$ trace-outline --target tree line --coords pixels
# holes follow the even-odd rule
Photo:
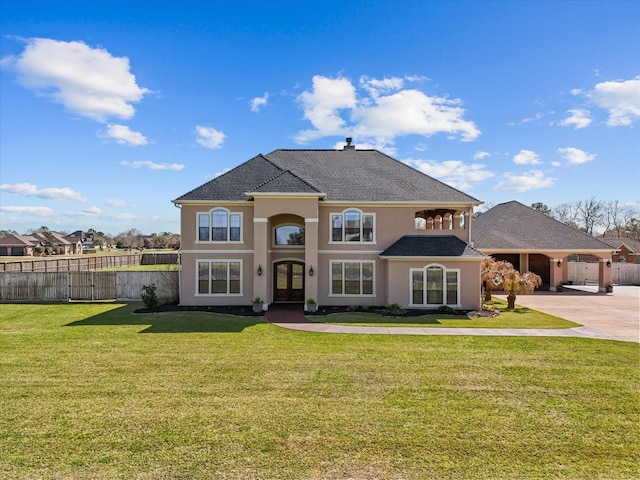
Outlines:
[[[531,203],[531,208],[541,212],[561,222],[586,233],[592,236],[602,235],[620,238],[629,238],[637,241],[640,240],[640,213],[637,207],[621,204],[618,200],[612,201],[599,201],[594,196],[588,199],[570,203],[564,203],[552,208],[541,202]],[[483,205],[487,210],[495,205],[490,203]]]

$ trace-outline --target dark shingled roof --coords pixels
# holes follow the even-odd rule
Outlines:
[[[177,198],[174,202],[209,200],[247,200],[244,192],[325,193],[328,201],[363,201],[404,202],[409,201],[445,204],[480,204],[478,200],[376,150],[365,150],[348,149],[344,150],[277,150],[266,155],[259,155],[211,181]]]
[[[406,235],[402,237],[380,254],[380,257],[466,257],[484,258],[485,256],[454,235]]]
[[[473,227],[475,248],[482,250],[500,249],[527,250],[612,250],[611,246],[603,242],[516,201],[510,201],[496,206],[478,216],[474,221]]]

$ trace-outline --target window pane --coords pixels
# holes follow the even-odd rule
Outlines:
[[[342,263],[338,262],[332,262],[332,294],[342,294]]]
[[[447,271],[446,275],[447,279],[447,299],[446,304],[454,305],[458,303],[457,293],[458,289],[458,271]]]
[[[211,289],[212,293],[227,293],[227,263],[217,262],[211,262]]]
[[[344,213],[345,221],[345,241],[361,241],[361,228],[360,213],[352,210]]]
[[[363,240],[361,241],[368,242],[373,242],[373,237],[374,219],[373,215],[363,215]]]
[[[230,217],[230,241],[240,241],[241,223],[241,215],[237,214],[231,214]]]
[[[299,264],[291,264],[292,273],[291,284],[292,289],[299,289],[297,290],[303,289],[304,275],[304,266]]]
[[[365,262],[367,263],[362,263],[362,294],[373,295],[373,263]]]
[[[424,304],[424,273],[421,271],[413,271],[412,274],[412,304],[419,305]]]
[[[335,241],[342,241],[342,216],[340,215],[334,215],[332,218],[332,240]]]
[[[439,267],[429,267],[427,270],[427,304],[443,304],[443,270]]]
[[[285,226],[277,227],[275,233],[275,239],[276,245],[304,245],[304,229],[303,227],[287,225],[289,226]]]
[[[206,294],[210,293],[209,290],[209,262],[198,262],[198,294]]]
[[[198,241],[209,241],[209,214],[199,214],[198,217]]]
[[[222,210],[216,210],[212,212],[212,241],[227,241],[228,212]]]
[[[288,271],[287,264],[279,264],[276,268],[276,288],[281,290],[287,289],[288,285]]]
[[[229,262],[229,294],[240,294],[241,273],[240,266],[240,262]]]
[[[345,294],[360,294],[360,263],[345,263],[345,275]]]

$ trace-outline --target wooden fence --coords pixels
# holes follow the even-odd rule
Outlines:
[[[577,262],[567,262],[568,272],[568,276],[567,280],[571,281],[576,284],[598,284],[599,276],[599,263]],[[615,284],[624,285],[640,285],[640,264],[633,264],[616,262],[611,265],[612,280]]]
[[[65,301],[82,300],[86,301],[109,300],[129,300],[140,301],[143,285],[156,284],[157,294],[162,303],[178,302],[178,288],[179,271],[70,271],[68,272],[5,272],[0,275],[0,302],[25,301]]]
[[[87,256],[79,257],[57,258],[36,259],[5,262],[0,262],[0,272],[56,272],[89,271],[128,266],[135,266],[141,264],[142,254],[130,254],[127,255]]]

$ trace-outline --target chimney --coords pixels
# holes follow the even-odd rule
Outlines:
[[[343,148],[343,150],[355,150],[355,145],[351,145],[352,139],[351,137],[346,137],[346,144]]]

